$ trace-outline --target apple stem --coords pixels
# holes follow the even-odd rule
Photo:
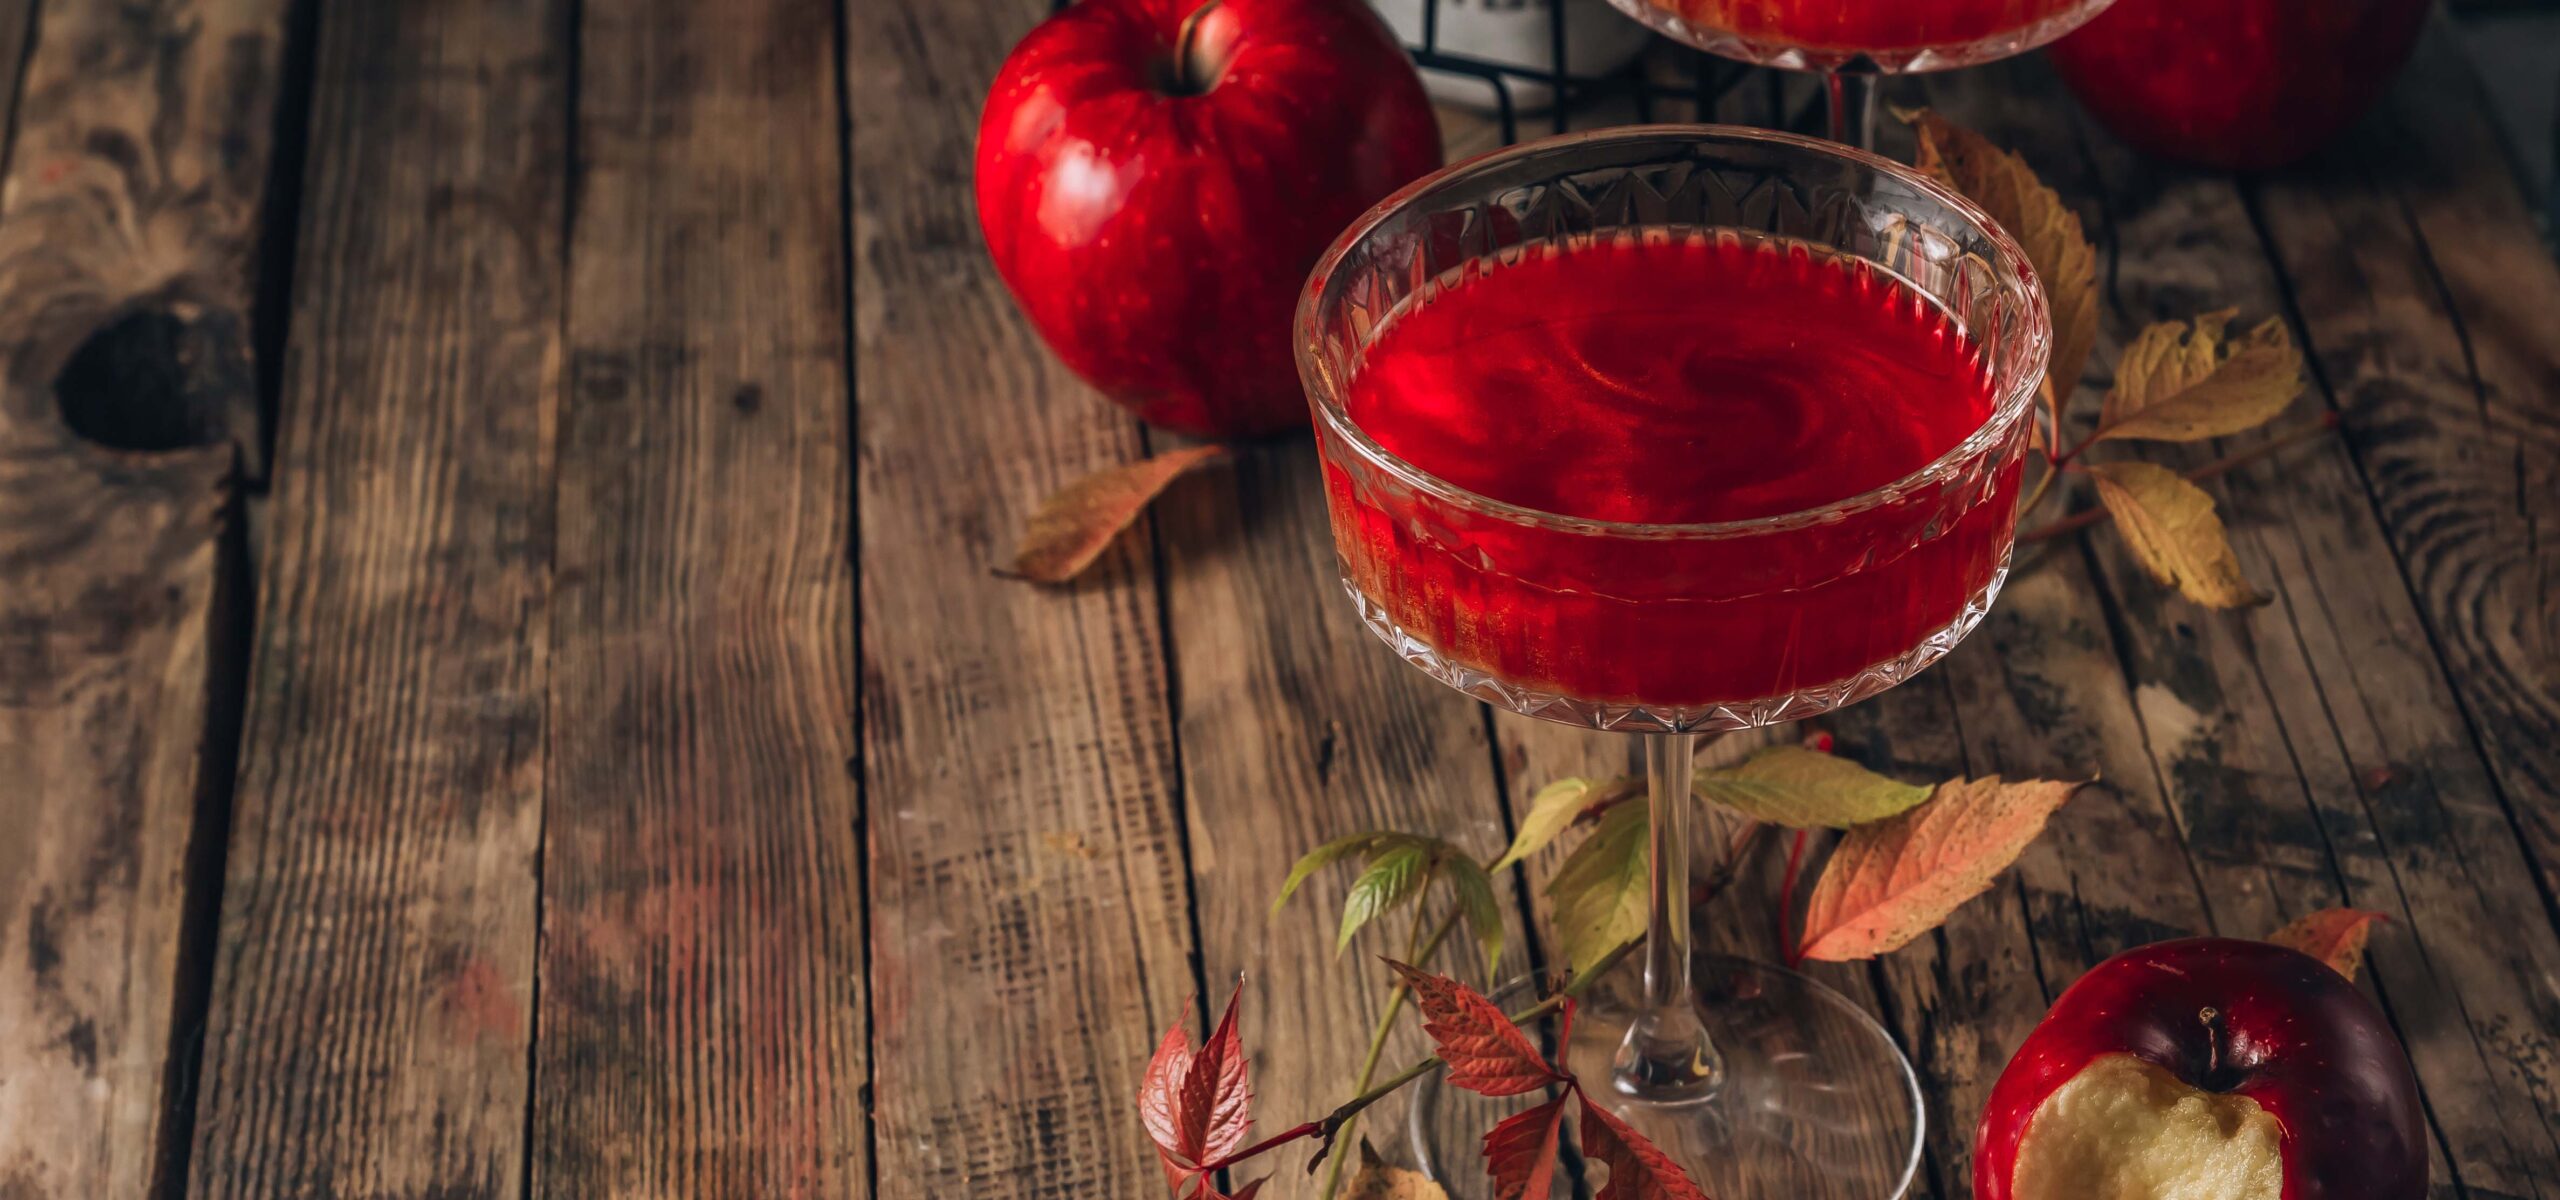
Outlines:
[[[1177,31],[1173,56],[1175,83],[1180,94],[1195,95],[1206,92],[1215,80],[1202,80],[1194,60],[1194,51],[1197,30],[1205,17],[1220,6],[1225,0],[1206,0],[1182,19]]]

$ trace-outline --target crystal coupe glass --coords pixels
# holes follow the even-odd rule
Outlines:
[[[1616,7],[1648,26],[1692,47],[1758,65],[1818,71],[1827,85],[1831,138],[1862,148],[1872,148],[1875,80],[1880,75],[1930,71],[1974,65],[2022,53],[2059,38],[2103,10],[2113,0],[1610,0]]]
[[[1723,126],[1645,126],[1560,136],[1454,165],[1389,197],[1346,231],[1317,266],[1296,314],[1297,357],[1313,410],[1342,582],[1366,625],[1413,666],[1468,695],[1531,717],[1641,736],[1649,784],[1649,931],[1644,947],[1585,992],[1566,1057],[1589,1097],[1611,1104],[1721,1197],[1901,1196],[1917,1165],[1921,1113],[1908,1061],[1877,1022],[1831,988],[1783,967],[1693,951],[1689,919],[1690,781],[1696,736],[1807,718],[1884,691],[1945,654],[1984,616],[2008,569],[2030,400],[2047,364],[2049,330],[2042,292],[2018,246],[1972,204],[1898,164],[1827,141]],[[1592,420],[1558,420],[1552,397],[1605,385],[1604,408],[1646,425],[1613,449]],[[1434,1171],[1474,1154],[1430,1133],[1462,1098],[1428,1090],[1415,1104],[1416,1141]],[[1942,441],[1885,478],[1872,448],[1891,431]],[[1680,521],[1592,516],[1592,506]],[[1518,498],[1571,495],[1552,510]]]

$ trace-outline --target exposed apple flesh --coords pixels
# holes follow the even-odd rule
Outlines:
[[[2298,951],[2265,942],[2199,937],[2141,947],[2102,962],[2067,989],[2005,1067],[1985,1107],[1975,1141],[1974,1200],[2425,1200],[2428,1151],[2416,1083],[2406,1054],[2382,1012],[2338,971]]]
[[[2281,1124],[2251,1098],[2206,1092],[2183,1083],[2164,1070],[2126,1053],[2102,1057],[2053,1092],[2037,1109],[2019,1148],[2015,1180],[2020,1197],[2072,1197],[2081,1200],[2282,1200]]]

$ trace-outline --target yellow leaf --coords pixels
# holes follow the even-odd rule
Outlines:
[[[2268,601],[2245,580],[2209,494],[2165,467],[2143,462],[2112,462],[2089,465],[2100,500],[2112,516],[2138,561],[2160,582],[2171,585],[2197,603],[2220,608],[2254,606]]]
[[[1851,829],[1843,837],[1812,892],[1800,945],[1802,957],[1826,961],[1866,959],[1895,949],[1943,923],[1956,907],[1983,892],[2043,829],[2048,819],[2082,784],[2044,780],[2006,783],[1997,776],[1941,783],[1931,800],[1896,817]]]
[[[1512,845],[1490,869],[1495,873],[1526,859],[1545,847],[1575,820],[1595,807],[1624,800],[1641,792],[1642,781],[1624,778],[1599,782],[1578,778],[1564,778],[1549,783],[1532,797],[1530,811],[1522,817]]]
[[[1793,828],[1846,828],[1892,816],[1928,799],[1929,789],[1907,784],[1866,769],[1854,761],[1796,746],[1779,745],[1762,750],[1734,767],[1698,771],[1694,787],[1702,797],[1753,818]]]
[[[2103,403],[2098,438],[2194,441],[2241,432],[2265,423],[2286,408],[2301,389],[2301,357],[2279,319],[2270,318],[2238,340],[2226,343],[2223,336],[2233,310],[2221,310],[2196,317],[2190,325],[2164,321],[2146,328],[2128,345],[2117,363],[2116,382]]]
[[[1645,930],[1647,911],[1649,813],[1645,804],[1627,803],[1611,809],[1594,832],[1575,848],[1546,889],[1555,906],[1554,919],[1561,947],[1574,973],[1581,973]]]
[[[1076,577],[1098,559],[1104,549],[1174,480],[1194,467],[1226,456],[1223,446],[1209,445],[1174,451],[1081,478],[1049,498],[1029,520],[1011,570],[1017,575],[1038,583],[1060,583]]]
[[[2348,978],[2354,979],[2373,924],[2389,920],[2385,914],[2349,908],[2329,908],[2306,915],[2273,934],[2267,940],[2302,952],[2319,959]]]
[[[1449,1200],[1442,1186],[1418,1172],[1386,1164],[1364,1138],[1360,1148],[1361,1165],[1348,1183],[1343,1200]]]
[[[2022,159],[1928,109],[1894,111],[1914,128],[1918,143],[1914,166],[1972,199],[2021,245],[2045,289],[2054,331],[2049,374],[2056,396],[2065,401],[2074,392],[2096,339],[2099,310],[2095,252],[2078,218]]]

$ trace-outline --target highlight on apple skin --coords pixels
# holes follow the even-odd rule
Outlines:
[[[2199,937],[2141,947],[2105,961],[2069,988],[2017,1051],[1995,1085],[1976,1133],[1974,1200],[2423,1200],[2428,1159],[2417,1085],[2404,1050],[2381,1012],[2349,980],[2315,958],[2269,942]]]

